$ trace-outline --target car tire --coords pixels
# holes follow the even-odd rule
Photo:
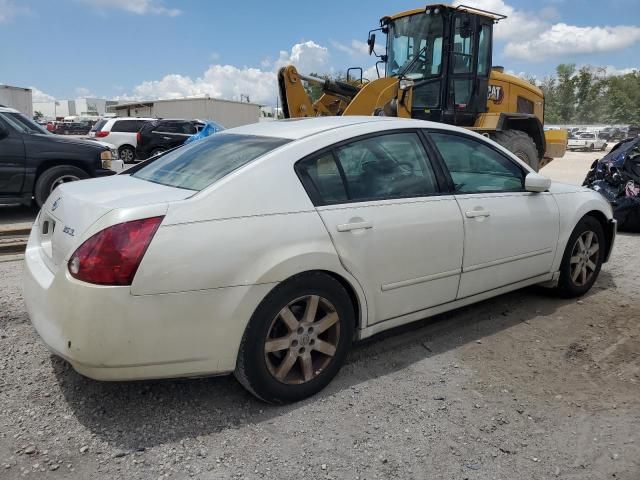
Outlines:
[[[85,171],[77,167],[66,165],[61,165],[50,168],[41,173],[36,182],[34,192],[35,200],[38,207],[42,206],[52,191],[61,184],[88,178],[89,176]]]
[[[584,216],[574,229],[567,243],[560,268],[560,275],[557,291],[562,297],[572,298],[584,295],[592,286],[598,277],[606,252],[607,244],[603,229],[599,221],[592,216]]]
[[[607,143],[604,143],[601,148],[601,151],[605,151],[607,146]]]
[[[124,161],[126,164],[135,162],[135,152],[134,148],[128,145],[123,145],[125,146],[121,146],[118,152],[119,159]]]
[[[513,153],[537,172],[539,168],[539,154],[536,146],[533,140],[526,132],[518,130],[506,130],[504,131],[495,132],[492,137],[494,141],[495,141]]]
[[[165,152],[165,150],[163,149],[158,148],[153,150],[152,151],[149,157],[150,158]]]
[[[349,295],[341,283],[329,275],[318,271],[298,275],[277,286],[261,303],[251,318],[240,345],[235,373],[236,378],[250,392],[265,402],[279,404],[297,401],[313,395],[323,389],[339,371],[351,346],[355,323],[354,308]]]

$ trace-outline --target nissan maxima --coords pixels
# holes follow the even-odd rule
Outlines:
[[[75,182],[58,187],[43,206],[31,234],[25,256],[24,296],[31,321],[47,346],[85,376],[100,380],[129,380],[233,373],[248,390],[266,402],[292,402],[320,391],[338,372],[353,342],[388,329],[534,284],[541,284],[567,297],[581,296],[590,289],[612,250],[616,229],[609,203],[598,193],[579,186],[551,183],[497,143],[465,129],[417,120],[379,117],[328,117],[263,123],[231,129],[159,156],[113,177]]]

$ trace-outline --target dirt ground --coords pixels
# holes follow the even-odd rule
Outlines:
[[[232,377],[123,383],[105,383],[88,380],[48,353],[28,321],[20,292],[21,262],[0,263],[0,478],[174,478],[447,479],[510,479],[640,480],[640,254],[640,236],[620,233],[611,261],[605,265],[594,288],[581,300],[566,300],[552,297],[539,288],[525,289],[398,329],[355,346],[346,366],[324,392],[298,404],[281,407],[267,406],[246,393]],[[545,168],[545,175],[579,184],[594,155],[575,153]]]

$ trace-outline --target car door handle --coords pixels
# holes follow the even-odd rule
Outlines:
[[[478,209],[480,210],[473,210],[465,212],[465,216],[468,218],[488,217],[490,216],[490,212],[486,210],[482,209]]]
[[[358,222],[342,224],[337,225],[337,232],[344,232],[363,229],[369,229],[373,228],[372,222],[368,221],[362,221]]]

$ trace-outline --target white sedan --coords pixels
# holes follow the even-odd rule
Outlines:
[[[318,392],[336,375],[353,341],[404,324],[533,284],[543,284],[567,296],[580,296],[590,289],[612,250],[616,229],[610,205],[599,193],[577,186],[553,184],[496,143],[467,130],[436,123],[381,117],[329,117],[255,124],[228,130],[138,165],[117,176],[65,184],[54,191],[38,215],[25,255],[24,296],[31,321],[48,347],[82,374],[98,380],[124,380],[233,373],[248,390],[267,402],[292,402]]]

